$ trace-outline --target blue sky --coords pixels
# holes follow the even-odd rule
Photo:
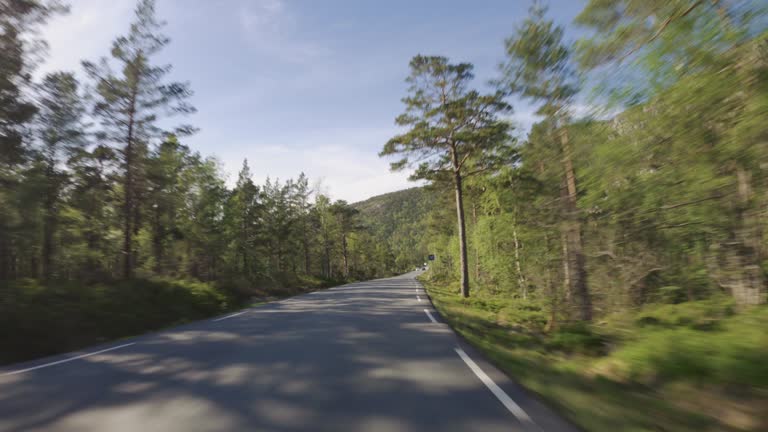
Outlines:
[[[217,156],[231,182],[247,157],[256,181],[260,183],[267,177],[286,179],[303,171],[313,180],[322,179],[323,189],[335,198],[357,201],[371,196],[413,186],[405,173],[389,173],[388,162],[376,155],[388,138],[397,132],[393,119],[401,112],[408,62],[415,54],[444,55],[455,61],[472,62],[476,68],[475,86],[485,90],[503,54],[503,40],[526,15],[530,0],[486,0],[466,1],[444,0],[157,0],[158,15],[169,23],[165,33],[173,39],[158,60],[174,64],[172,78],[191,82],[198,112],[188,120],[202,130],[184,142],[202,154]],[[108,53],[112,39],[128,30],[135,0],[71,0],[71,14],[54,19],[43,33],[50,45],[49,58],[39,71],[80,70],[80,59],[95,59]],[[585,3],[581,0],[550,1],[550,16],[568,25]],[[516,121],[526,128],[533,120],[530,107],[513,101]]]

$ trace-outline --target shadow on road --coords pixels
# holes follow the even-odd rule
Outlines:
[[[416,302],[414,290],[418,285],[412,278],[403,277],[354,284],[325,291],[320,291],[251,309],[243,315],[218,322],[206,321],[139,338],[133,346],[60,365],[0,378],[0,430],[5,431],[216,431],[243,430],[298,431],[420,431],[512,431],[519,425],[462,366],[451,347],[453,335],[442,326],[431,324],[423,312],[424,303]]]

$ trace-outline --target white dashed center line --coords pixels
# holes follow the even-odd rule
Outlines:
[[[437,323],[437,322],[428,309],[424,309],[424,311],[429,318],[433,323]]]

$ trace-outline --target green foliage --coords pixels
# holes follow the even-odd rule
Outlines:
[[[671,380],[688,380],[726,385],[768,388],[768,369],[759,362],[768,354],[768,338],[762,329],[768,321],[768,309],[761,307],[735,316],[729,300],[711,300],[677,305],[669,305],[656,308],[647,307],[636,318],[637,327],[632,329],[630,341],[615,351],[610,358],[601,361],[614,377],[636,380],[646,383]]]
[[[725,296],[701,301],[669,305],[650,304],[637,311],[618,311],[597,324],[575,323],[562,326],[555,331],[544,332],[545,318],[538,303],[488,295],[462,301],[444,282],[421,278],[435,306],[452,327],[487,354],[495,363],[521,383],[539,393],[588,430],[602,431],[627,430],[653,430],[661,427],[694,432],[705,425],[712,430],[739,430],[728,421],[713,414],[718,406],[744,403],[746,409],[741,415],[751,426],[746,430],[758,431],[768,383],[768,370],[763,363],[768,351],[768,334],[764,330],[768,320],[768,308],[761,306],[739,313],[735,310],[733,301]],[[706,406],[713,411],[700,411],[699,406]],[[758,409],[747,409],[752,404]]]
[[[412,270],[423,263],[431,252],[427,246],[426,240],[427,236],[426,217],[432,211],[434,204],[434,195],[424,188],[413,188],[373,197],[352,205],[360,211],[360,221],[367,229],[369,237],[365,237],[366,241],[358,234],[359,246],[368,248],[366,252],[370,256],[366,261],[371,270],[368,274],[381,274],[400,273]]]
[[[578,323],[567,326],[561,327],[546,338],[544,345],[546,349],[568,353],[575,353],[585,355],[595,355],[604,352],[606,341],[600,336],[592,331],[590,327],[582,323]]]
[[[501,92],[484,95],[467,88],[473,77],[472,72],[473,66],[467,63],[451,64],[446,57],[418,55],[410,61],[410,68],[408,96],[404,97],[405,112],[396,118],[396,124],[410,128],[407,132],[390,138],[378,156],[397,156],[401,158],[390,165],[393,170],[415,168],[409,179],[426,179],[436,184],[451,184],[455,193],[455,207],[457,211],[457,226],[461,296],[469,297],[469,283],[466,228],[463,198],[464,191],[463,182],[466,177],[482,173],[491,175],[516,158],[510,135],[511,125],[498,117],[511,111],[511,106],[506,103]]]
[[[209,284],[195,281],[168,280],[158,279],[111,283],[85,284],[78,282],[52,283],[46,284],[30,279],[24,279],[4,285],[3,290],[3,300],[0,304],[0,321],[4,331],[1,338],[4,345],[0,362],[11,362],[75,349],[86,345],[121,337],[129,336],[175,324],[206,318],[219,313],[223,313],[241,304],[242,300]]]

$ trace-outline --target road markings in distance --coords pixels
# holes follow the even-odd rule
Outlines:
[[[241,315],[245,313],[245,311],[241,312],[229,315],[219,318],[213,320],[214,322],[223,320]]]
[[[432,322],[434,323],[438,323],[437,322],[430,312],[426,309],[423,309],[424,311]]]
[[[121,345],[98,351],[77,356],[61,360],[32,367],[24,369],[13,371],[0,374],[0,376],[6,376],[18,374],[30,371],[47,367],[72,361],[83,358],[115,350],[129,346],[134,345],[135,342]]]
[[[519,420],[524,423],[527,423],[536,427],[536,429],[540,430],[538,426],[523,409],[502,390],[461,348],[455,348],[455,350],[460,357],[474,373],[508,410]]]
[[[422,300],[420,296],[418,295],[417,294],[417,298],[420,303]]]

